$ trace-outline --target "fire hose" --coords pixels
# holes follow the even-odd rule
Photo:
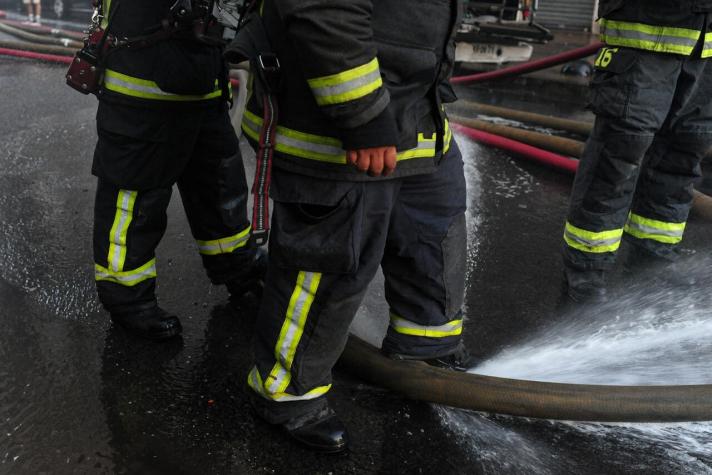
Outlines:
[[[78,31],[61,29],[37,24],[29,24],[24,22],[13,20],[2,20],[1,16],[0,19],[3,24],[28,32],[43,35],[47,35],[56,37],[72,39],[78,41],[82,41],[84,37],[84,34]]]
[[[9,25],[4,22],[0,22],[0,32],[7,34],[28,42],[40,44],[53,45],[68,48],[80,49],[83,45],[82,41],[66,38],[62,38],[32,33],[23,30]]]
[[[548,419],[611,422],[667,422],[712,420],[712,385],[650,386],[616,386],[569,384],[517,380],[449,371],[413,361],[395,361],[385,357],[374,347],[351,335],[339,363],[362,379],[402,394],[412,399],[437,403],[479,411]],[[578,165],[577,161],[509,139],[453,124],[453,128],[477,140],[533,158],[569,172],[574,172]],[[2,54],[59,62],[71,62],[71,58],[26,51],[0,49]],[[712,217],[712,208],[707,201],[706,210]]]

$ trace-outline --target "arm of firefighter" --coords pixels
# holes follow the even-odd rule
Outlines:
[[[305,77],[319,107],[339,128],[345,150],[352,150],[395,145],[397,141],[397,130],[394,117],[388,108],[390,97],[382,81],[371,24],[373,0],[274,0],[286,29],[287,37],[296,47]]]

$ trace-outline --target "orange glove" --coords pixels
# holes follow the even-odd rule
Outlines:
[[[388,176],[395,170],[397,161],[396,148],[393,146],[380,147],[361,149],[353,151],[347,151],[347,162],[355,166],[362,172],[367,172],[371,176]]]

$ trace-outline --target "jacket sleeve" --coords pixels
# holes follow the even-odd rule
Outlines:
[[[388,107],[390,100],[388,91],[382,81],[371,22],[373,0],[273,0],[286,30],[286,37],[294,46],[298,54],[304,76],[319,107],[339,128],[344,147],[348,149],[393,145],[397,142],[397,130],[394,117]]]

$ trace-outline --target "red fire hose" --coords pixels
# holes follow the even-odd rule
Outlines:
[[[41,53],[19,50],[4,48],[0,48],[0,55],[10,56],[22,58],[41,60],[51,62],[67,64],[71,63],[73,59],[72,57],[52,54]]]
[[[453,123],[452,128],[481,143],[501,149],[568,172],[575,173],[578,167],[578,160],[572,159],[516,141],[496,135],[482,131],[473,129],[459,124]]]
[[[526,63],[494,71],[473,74],[469,75],[454,77],[450,80],[453,84],[481,82],[516,75],[528,73],[587,57],[597,52],[603,45],[600,41],[587,46]]]

